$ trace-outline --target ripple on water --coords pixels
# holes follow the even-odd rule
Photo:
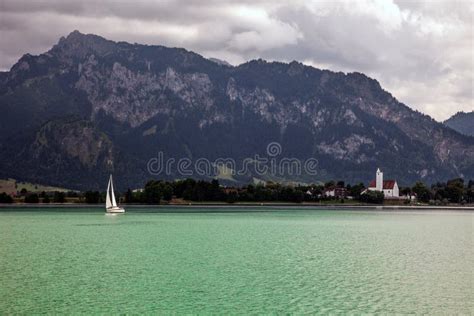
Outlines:
[[[472,226],[473,214],[467,213],[445,214],[425,212],[421,214],[379,212],[313,212],[303,211],[232,214],[129,214],[108,219],[102,214],[61,213],[45,214],[20,214],[10,211],[0,216],[0,314],[77,313],[256,313],[331,313],[472,314],[474,300],[472,292],[473,254]]]

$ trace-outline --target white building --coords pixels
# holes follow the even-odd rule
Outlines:
[[[345,198],[347,195],[347,190],[345,187],[333,186],[328,188],[327,188],[323,191],[323,195],[327,197]]]
[[[379,169],[377,169],[376,175],[376,179],[371,181],[369,185],[368,190],[373,191],[380,191],[384,193],[385,198],[399,198],[399,188],[397,183],[396,180],[383,180],[383,172]]]

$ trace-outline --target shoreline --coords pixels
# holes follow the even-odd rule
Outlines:
[[[443,206],[417,205],[393,205],[349,204],[330,204],[308,203],[282,203],[274,202],[252,203],[236,203],[232,204],[224,203],[191,203],[185,204],[158,204],[154,205],[148,204],[123,204],[122,207],[134,209],[143,208],[147,209],[154,208],[194,209],[201,208],[225,208],[234,209],[257,208],[295,208],[321,210],[410,210],[427,210],[468,211],[474,211],[474,205],[462,206],[453,205]],[[103,208],[102,204],[65,203],[51,203],[47,204],[25,203],[14,203],[10,204],[0,203],[0,209],[13,208],[29,208],[33,209],[40,208],[63,208],[70,209],[75,208],[79,209],[84,208]]]

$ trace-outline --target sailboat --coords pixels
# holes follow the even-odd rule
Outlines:
[[[106,202],[106,213],[123,213],[125,212],[124,208],[118,207],[116,201],[113,186],[112,175],[110,175],[110,176],[107,189]]]

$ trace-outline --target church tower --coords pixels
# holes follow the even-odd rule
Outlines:
[[[376,190],[381,191],[383,191],[383,173],[378,167],[376,174]]]

